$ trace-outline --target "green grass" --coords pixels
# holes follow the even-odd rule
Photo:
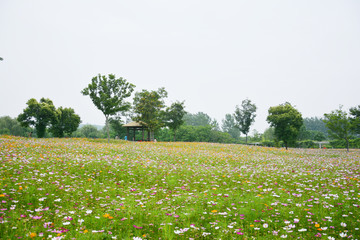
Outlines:
[[[171,239],[284,239],[339,239],[346,234],[346,238],[360,239],[360,210],[359,206],[360,152],[355,150],[348,153],[342,150],[283,149],[202,143],[164,143],[113,141],[109,144],[101,140],[73,139],[35,139],[0,136],[0,239],[7,239]]]

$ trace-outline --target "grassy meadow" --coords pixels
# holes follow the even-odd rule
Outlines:
[[[156,143],[116,141],[108,144],[101,140],[77,139],[41,139],[0,136],[0,239],[194,239],[360,239],[360,153],[357,149],[348,153],[344,150],[318,149],[281,149],[250,146],[201,143]]]

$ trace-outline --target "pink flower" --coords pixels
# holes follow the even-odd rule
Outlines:
[[[138,227],[140,226],[133,225],[133,227],[135,227],[137,229],[142,229],[144,227]]]

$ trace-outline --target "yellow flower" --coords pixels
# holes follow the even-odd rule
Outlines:
[[[318,228],[321,226],[319,224],[315,224],[315,227]]]
[[[217,210],[213,210],[210,212],[215,213],[217,212]]]
[[[84,233],[87,233],[88,231],[89,230],[84,230]]]
[[[35,233],[30,233],[30,237],[33,238],[37,236],[37,234]]]

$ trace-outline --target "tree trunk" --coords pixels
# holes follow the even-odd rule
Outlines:
[[[108,118],[110,117],[106,116],[105,115],[106,119],[106,126],[107,130],[108,144],[110,142],[109,127],[109,119]]]
[[[246,145],[247,143],[247,133],[246,135]]]
[[[349,139],[346,138],[345,141],[346,139],[347,152],[349,152]]]
[[[176,140],[176,131],[174,129],[174,143]]]

